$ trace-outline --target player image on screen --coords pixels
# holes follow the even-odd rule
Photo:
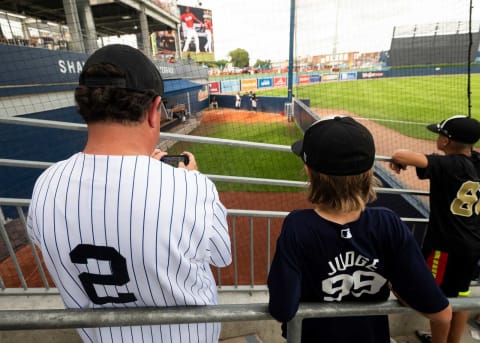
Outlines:
[[[204,31],[206,35],[206,43],[204,46],[205,53],[206,52],[212,53],[212,47],[213,27],[211,16],[212,15],[209,15],[208,12],[204,13],[204,20],[203,25]]]
[[[180,44],[182,52],[184,56],[188,53],[193,52],[196,54],[208,54],[213,58],[214,47],[213,22],[212,10],[187,6],[183,6],[179,5],[178,7],[180,12],[181,30],[180,32],[181,36],[181,40]]]
[[[180,15],[180,19],[182,22],[183,31],[185,39],[184,47],[183,48],[183,52],[191,51],[189,47],[192,39],[195,45],[195,52],[198,53],[200,52],[199,43],[199,38],[194,23],[196,22],[202,25],[202,22],[191,12],[190,7],[185,7],[185,12]]]

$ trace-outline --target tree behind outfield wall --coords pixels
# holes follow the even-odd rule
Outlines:
[[[249,66],[249,55],[247,51],[243,49],[239,48],[237,48],[229,53],[230,57],[234,67],[244,68]]]
[[[227,64],[229,62],[226,60],[217,60],[215,63],[216,66],[221,70],[223,70]]]
[[[261,60],[257,59],[257,60],[253,67],[256,68],[263,70],[271,69],[272,67],[272,65],[271,60]]]

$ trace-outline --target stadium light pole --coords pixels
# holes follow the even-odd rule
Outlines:
[[[288,93],[287,98],[288,96],[288,102],[292,102],[292,98],[293,94],[292,92],[293,84],[293,74],[294,52],[294,38],[295,16],[295,0],[291,0],[290,19],[290,27],[289,50],[289,59],[288,70],[287,85]]]

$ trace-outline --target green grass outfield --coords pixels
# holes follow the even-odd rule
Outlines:
[[[324,82],[312,85],[295,86],[293,92],[297,98],[303,98],[310,99],[312,108],[339,109],[347,111],[359,116],[376,120],[381,124],[396,130],[408,136],[425,139],[432,139],[431,135],[424,129],[426,123],[434,123],[455,114],[468,114],[467,75],[445,76],[402,77],[347,81]],[[480,74],[472,74],[471,81],[471,116],[480,120]],[[265,91],[259,91],[257,95],[285,96],[286,89],[272,89]]]
[[[425,139],[436,139],[425,128],[425,123],[433,123],[455,114],[468,113],[467,88],[467,77],[459,76],[413,77],[348,81],[326,82],[313,85],[295,87],[294,92],[297,98],[310,98],[312,108],[341,109],[363,117],[373,119],[408,136]],[[252,177],[304,181],[305,177],[301,161],[291,153],[216,145],[193,143],[178,143],[168,152],[177,154],[187,149],[195,154],[201,171],[206,174]],[[211,137],[286,145],[290,145],[295,140],[301,138],[301,133],[296,125],[280,123],[261,124],[225,123],[203,124],[191,134]],[[220,191],[303,191],[297,188],[267,186],[218,182],[217,186]],[[480,75],[473,75],[471,81],[472,103],[472,116],[480,120]],[[286,89],[273,89],[257,93],[260,95],[285,96]]]

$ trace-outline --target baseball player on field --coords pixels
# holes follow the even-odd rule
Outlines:
[[[304,139],[292,144],[292,151],[302,159],[310,185],[308,197],[314,208],[293,211],[285,218],[268,278],[268,286],[270,294],[269,310],[273,317],[282,323],[283,336],[287,337],[286,323],[294,317],[301,302],[373,302],[388,300],[391,290],[404,302],[429,319],[432,327],[436,328],[433,342],[445,342],[451,317],[451,308],[447,299],[436,284],[423,258],[417,243],[410,230],[395,213],[386,208],[366,206],[376,198],[374,188],[378,183],[373,172],[375,149],[373,137],[365,127],[350,117],[335,116],[317,121],[305,131]],[[388,315],[365,315],[349,317],[303,319],[302,324],[302,342],[369,343],[390,343]]]
[[[237,92],[235,100],[235,107],[237,110],[240,109],[241,105],[241,97],[240,92]]]
[[[430,205],[429,224],[422,248],[423,254],[437,282],[447,297],[468,296],[470,283],[477,268],[477,262],[480,257],[480,205],[479,201],[480,181],[480,154],[472,149],[480,137],[480,124],[476,119],[461,115],[455,115],[436,124],[427,125],[427,129],[438,134],[436,143],[438,150],[442,151],[444,155],[432,154],[427,155],[403,149],[397,150],[393,153],[391,167],[394,171],[399,172],[409,166],[415,166],[418,178],[430,180]],[[453,315],[448,337],[448,343],[459,343],[469,316],[468,311],[455,311]],[[417,331],[417,336],[424,342],[431,342],[431,334]]]
[[[163,307],[217,304],[217,288],[209,265],[222,267],[231,263],[230,245],[225,208],[219,200],[215,185],[205,176],[198,172],[195,157],[187,151],[188,161],[180,163],[178,169],[159,160],[167,154],[155,148],[158,141],[161,117],[160,110],[163,92],[163,81],[156,66],[139,50],[123,45],[108,45],[98,50],[90,56],[83,67],[75,97],[80,113],[88,126],[88,138],[84,150],[48,168],[38,179],[35,185],[28,214],[28,231],[35,243],[41,248],[46,265],[68,309],[93,308]],[[174,325],[108,327],[78,329],[83,342],[218,342],[220,323],[196,323]]]

